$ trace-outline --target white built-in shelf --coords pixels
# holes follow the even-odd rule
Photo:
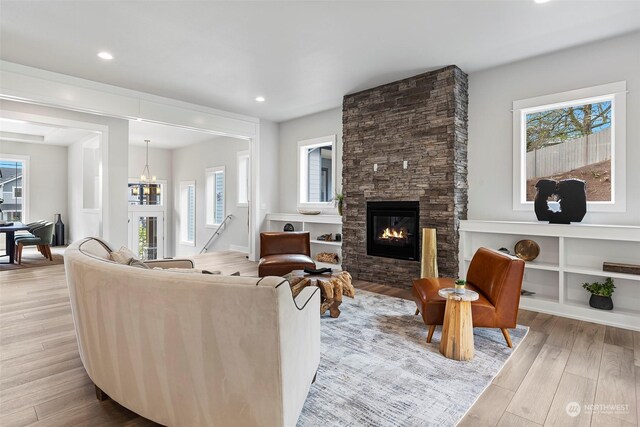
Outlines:
[[[330,241],[326,241],[314,239],[313,238],[310,242],[313,244],[328,245],[332,246],[336,246],[340,247],[342,246],[342,242]]]
[[[555,271],[559,271],[560,267],[557,265],[549,263],[545,263],[532,261],[530,262],[525,262],[525,268],[532,269],[540,270]],[[469,263],[471,262],[471,258],[465,258],[465,262]]]
[[[496,249],[504,247],[512,251],[516,242],[523,239],[535,240],[541,248],[537,259],[525,264],[523,288],[535,292],[535,296],[521,296],[520,308],[566,317],[636,330],[640,329],[640,275],[602,271],[603,262],[612,262],[632,264],[640,264],[640,227],[584,224],[552,224],[532,222],[486,221],[469,221],[460,222],[460,276],[464,277],[473,255],[480,246]],[[613,297],[614,309],[610,311],[594,309],[588,305],[589,295],[582,287],[583,282],[601,281],[607,277],[613,277],[616,287]]]
[[[267,221],[290,222],[306,223],[327,224],[333,224],[342,225],[342,216],[338,215],[325,215],[321,214],[317,215],[305,215],[297,213],[269,213],[266,217]]]
[[[601,269],[589,268],[577,266],[566,266],[564,269],[565,272],[570,273],[580,274],[593,276],[606,277],[610,277],[614,279],[620,279],[636,281],[640,281],[640,275],[636,275],[623,273],[604,271]]]
[[[298,213],[270,213],[265,216],[268,223],[268,229],[272,231],[282,231],[285,223],[291,223],[297,231],[309,231],[311,234],[311,255],[314,259],[319,252],[329,252],[336,253],[341,261],[342,257],[342,242],[317,240],[317,236],[330,233],[334,234],[342,232],[342,216],[338,215],[305,215]],[[342,269],[341,264],[332,264],[315,261],[318,268],[331,268],[339,271]]]

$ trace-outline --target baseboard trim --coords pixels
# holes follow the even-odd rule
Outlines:
[[[234,245],[229,245],[229,250],[234,251],[240,252],[248,254],[249,250],[248,247],[244,246]]]

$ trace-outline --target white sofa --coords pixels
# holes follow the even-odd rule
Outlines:
[[[142,269],[109,261],[109,246],[98,239],[88,238],[71,244],[64,253],[64,260],[81,360],[90,378],[100,390],[125,407],[160,424],[171,426],[295,426],[318,367],[320,355],[320,296],[317,288],[306,288],[294,300],[288,283],[281,277],[256,278],[212,275]],[[158,261],[154,266],[192,266],[189,260],[183,261]]]

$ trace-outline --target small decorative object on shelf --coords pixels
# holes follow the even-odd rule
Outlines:
[[[549,223],[564,224],[569,224],[572,222],[581,222],[586,213],[587,202],[586,193],[586,183],[581,180],[572,178],[558,181],[550,179],[540,179],[536,184],[536,194],[534,204],[534,209],[536,216],[539,221],[549,221]],[[548,204],[549,198],[557,198],[559,201],[559,210],[551,209]]]
[[[333,238],[333,234],[331,233],[327,233],[329,234],[325,234],[318,236],[317,240],[324,241],[334,241]]]
[[[317,210],[312,210],[298,209],[298,213],[302,214],[303,215],[317,215],[321,214],[321,211]]]
[[[335,237],[335,241],[337,242],[341,242],[342,241],[342,237],[340,233],[336,233]]]
[[[338,264],[339,262],[339,257],[336,253],[322,252],[317,254],[315,258],[317,262],[322,262],[334,264]]]
[[[588,303],[593,308],[605,310],[612,310],[613,308],[612,294],[614,293],[615,287],[613,280],[609,276],[604,283],[595,282],[590,284],[588,283],[583,283],[583,288],[592,294]]]
[[[521,295],[524,296],[532,296],[536,294],[536,292],[530,291],[523,289],[521,291]]]
[[[342,192],[336,192],[335,196],[335,200],[337,204],[338,212],[338,213],[341,217],[343,215],[343,211],[344,195]]]
[[[506,247],[502,247],[498,249],[498,251],[504,253],[508,255],[512,255],[509,249],[505,248]]]
[[[293,232],[295,230],[293,225],[290,223],[286,223],[284,227],[283,231],[288,232]]]
[[[458,294],[464,294],[465,292],[466,280],[462,279],[459,279],[455,281],[455,285],[454,292]]]
[[[628,274],[640,275],[640,265],[628,264],[615,263],[609,262],[603,262],[603,271],[614,272]]]
[[[540,247],[535,241],[531,240],[521,240],[516,243],[514,250],[517,257],[525,261],[532,261],[537,258],[540,252]]]

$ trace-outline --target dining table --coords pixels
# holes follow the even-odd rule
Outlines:
[[[13,264],[15,260],[14,257],[15,253],[15,231],[28,230],[28,226],[22,223],[18,222],[14,222],[6,225],[0,225],[0,233],[6,233],[6,243],[5,241],[6,254],[9,258],[9,264]]]

